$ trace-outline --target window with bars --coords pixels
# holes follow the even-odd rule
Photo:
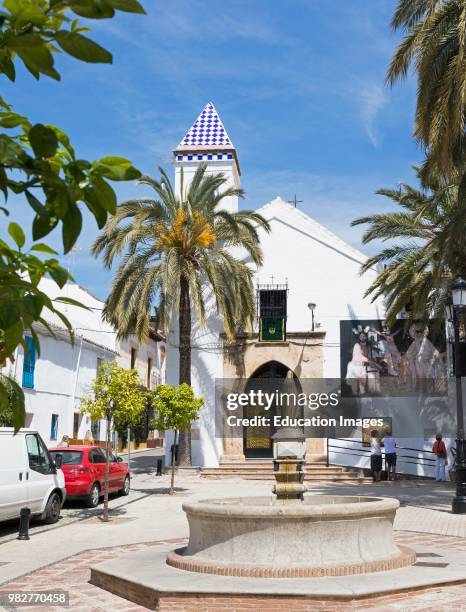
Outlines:
[[[288,290],[286,285],[268,285],[258,287],[259,336],[260,341],[284,341],[286,337],[287,301],[287,292]]]
[[[34,343],[32,337],[26,335],[25,339],[26,347],[24,354],[23,370],[22,381],[22,386],[25,388],[34,388],[34,377],[36,358],[36,351]]]

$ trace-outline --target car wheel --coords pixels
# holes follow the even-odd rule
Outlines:
[[[61,508],[61,499],[58,493],[54,492],[50,496],[47,503],[44,515],[44,522],[47,524],[54,524],[59,520]]]
[[[98,483],[97,482],[93,484],[90,492],[86,499],[86,507],[93,508],[97,507],[99,503],[100,497],[100,487]]]
[[[124,484],[124,485],[122,489],[120,489],[119,494],[125,496],[129,495],[130,491],[130,479],[128,475],[125,477]]]

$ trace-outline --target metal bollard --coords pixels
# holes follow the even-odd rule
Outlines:
[[[30,509],[26,507],[22,507],[20,511],[19,533],[17,539],[20,540],[30,540],[28,532],[31,513]]]
[[[162,470],[163,462],[160,458],[158,461],[157,459],[157,469],[156,476],[162,476]]]

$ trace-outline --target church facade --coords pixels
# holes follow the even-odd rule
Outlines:
[[[232,341],[227,341],[223,331],[222,321],[211,300],[205,327],[201,328],[194,322],[192,340],[192,384],[196,393],[205,396],[205,405],[198,422],[193,424],[192,433],[193,464],[211,468],[223,462],[272,456],[272,427],[255,427],[231,430],[218,415],[220,411],[218,387],[225,381],[239,381],[243,389],[253,380],[259,378],[292,378],[297,382],[312,379],[335,379],[344,378],[358,334],[365,334],[371,325],[358,329],[357,322],[384,321],[384,308],[382,300],[372,301],[363,295],[376,276],[376,269],[361,275],[360,269],[368,257],[281,197],[276,197],[256,210],[270,223],[271,233],[260,232],[264,260],[263,266],[256,271],[254,280],[257,296],[257,314],[254,331],[240,334]],[[179,192],[181,179],[188,181],[200,163],[205,163],[209,172],[222,172],[228,179],[228,184],[237,187],[241,185],[239,156],[213,104],[209,102],[174,152],[175,186]],[[174,320],[168,333],[167,382],[178,384],[177,324]],[[306,445],[309,459],[325,460],[326,446],[325,437],[309,436]],[[230,211],[238,211],[238,198],[228,198],[224,205]],[[373,329],[374,345],[381,351],[382,330]],[[380,372],[390,358],[390,347],[386,341],[385,358],[382,354]],[[342,347],[342,334],[349,324],[349,345]]]

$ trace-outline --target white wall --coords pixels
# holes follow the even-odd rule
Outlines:
[[[134,366],[143,384],[151,388],[160,383],[164,382],[165,365],[161,361],[161,348],[165,347],[165,343],[161,341],[157,341],[150,338],[146,343],[140,343],[134,335],[125,340],[117,340],[117,350],[119,354],[117,360],[120,365],[128,369],[131,367],[131,349],[135,348],[136,354],[136,358]],[[148,386],[148,360],[152,359],[152,365],[149,383]]]
[[[383,305],[381,301],[372,304],[369,299],[362,296],[375,277],[375,270],[360,276],[360,268],[366,257],[292,206],[278,198],[257,211],[270,220],[271,233],[259,232],[265,262],[256,275],[255,282],[270,283],[273,275],[274,282],[283,283],[287,278],[289,290],[287,307],[288,311],[287,331],[310,331],[312,323],[311,312],[307,305],[311,302],[316,304],[315,323],[320,324],[319,331],[325,331],[324,348],[324,378],[340,378],[340,319],[379,319],[384,317]]]
[[[431,451],[433,439],[425,440],[421,438],[402,438],[397,440],[397,473],[430,478],[435,478],[435,457]],[[329,439],[329,463],[333,465],[350,466],[370,470],[370,449],[362,446],[361,442],[354,440]],[[449,465],[446,471],[448,476],[453,460],[451,449],[455,447],[454,439],[448,437],[444,439],[448,452]]]
[[[192,362],[191,374],[193,391],[196,395],[204,397],[205,403],[198,420],[192,426],[192,459],[194,465],[217,465],[222,452],[221,441],[215,437],[215,379],[223,377],[223,343],[219,335],[224,331],[221,319],[217,316],[214,303],[211,298],[207,297],[206,302],[206,324],[204,328],[200,328],[193,315],[192,350],[191,358]],[[167,337],[167,360],[166,379],[169,384],[178,385],[179,379],[178,322],[174,316]],[[171,433],[167,438],[166,451],[167,463],[169,460],[170,447],[173,441]]]
[[[233,188],[240,188],[240,179],[236,161],[233,159],[229,160],[227,159],[219,160],[215,159],[208,162],[207,174],[223,173],[226,180],[224,189]],[[187,157],[187,153],[183,153],[183,161],[178,161],[177,156],[175,151],[175,193],[179,196],[181,185],[181,170],[183,170],[183,184],[185,192],[192,180],[194,174],[202,161],[196,159],[198,155],[193,155],[194,161],[188,161]],[[229,196],[222,200],[222,208],[230,212],[238,212],[238,197]],[[221,152],[224,159],[228,153]],[[216,158],[217,154],[212,156]],[[207,156],[203,155],[204,159]]]
[[[81,397],[91,393],[91,384],[97,373],[98,359],[109,360],[116,358],[123,367],[129,368],[132,345],[137,349],[136,368],[144,385],[147,381],[147,359],[151,356],[153,363],[151,382],[163,381],[165,374],[165,364],[161,365],[160,348],[165,345],[150,339],[147,343],[139,343],[135,337],[123,342],[117,341],[114,327],[101,319],[104,303],[76,284],[69,283],[61,290],[51,279],[43,278],[38,286],[52,299],[61,296],[70,297],[85,305],[88,309],[56,303],[56,307],[69,319],[75,334],[75,342],[73,346],[60,318],[48,311],[43,316],[53,327],[56,332],[55,339],[41,325],[35,328],[40,337],[41,353],[36,358],[33,389],[24,389],[26,402],[27,426],[37,428],[48,445],[53,445],[60,441],[63,435],[73,436],[73,425],[74,413],[79,413]],[[15,362],[4,369],[21,384],[24,358],[24,350],[18,347]],[[91,424],[89,417],[79,416],[78,438],[83,438],[90,434]],[[52,413],[58,415],[58,433],[56,442],[50,438]],[[101,420],[99,440],[105,440],[105,422]]]

